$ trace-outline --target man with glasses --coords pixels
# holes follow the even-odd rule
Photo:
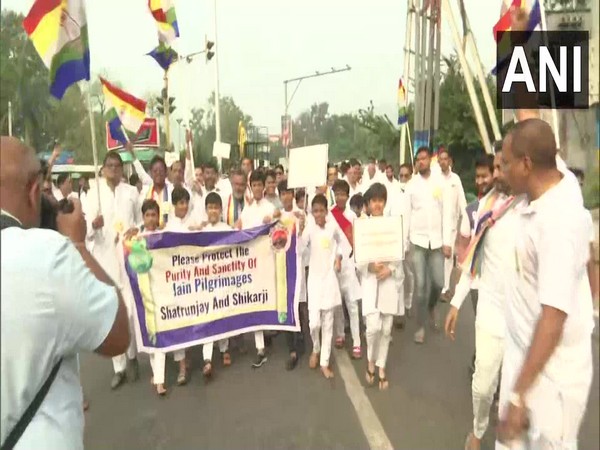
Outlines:
[[[408,182],[409,182],[411,178],[413,173],[413,169],[411,165],[409,164],[403,163],[405,164],[400,165],[399,172],[399,185],[402,192],[405,192],[406,186]]]
[[[135,335],[135,322],[133,297],[125,269],[122,254],[122,242],[136,230],[136,226],[142,222],[140,199],[136,187],[122,182],[123,174],[123,163],[119,154],[115,150],[106,154],[102,168],[103,177],[98,179],[90,191],[85,213],[87,224],[87,240],[93,244],[91,253],[122,293],[127,309],[131,336]],[[114,375],[111,381],[111,388],[116,390],[125,380],[136,381],[139,376],[138,363],[136,357],[136,339],[132,337],[126,353],[113,358]],[[100,193],[100,206],[97,201],[98,196],[97,189]],[[163,172],[166,177],[166,166]]]

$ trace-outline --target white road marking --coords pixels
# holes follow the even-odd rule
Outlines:
[[[336,362],[348,396],[349,397],[358,416],[360,424],[367,439],[371,450],[393,450],[394,448],[385,432],[381,423],[371,404],[357,375],[352,365],[349,357],[346,351],[336,351],[335,356]]]

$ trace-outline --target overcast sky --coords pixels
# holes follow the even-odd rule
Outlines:
[[[352,71],[303,81],[290,107],[290,113],[295,116],[315,102],[328,101],[331,113],[355,112],[373,100],[376,111],[389,114],[392,121],[397,112],[396,97],[398,78],[402,75],[407,0],[218,0],[218,41],[220,84],[221,96],[229,95],[252,117],[255,124],[269,127],[269,134],[278,134],[284,106],[283,80],[347,65],[352,66]],[[161,69],[146,53],[157,45],[156,27],[147,8],[148,0],[87,0],[87,12],[93,74],[106,73],[110,80],[120,81],[128,92],[141,96],[149,92],[159,92],[163,84]],[[214,61],[206,65],[201,57],[189,65],[180,61],[170,73],[170,91],[176,98],[175,119],[192,106],[205,106],[215,80]],[[182,54],[203,50],[205,34],[214,41],[214,4],[212,0],[175,0],[181,37],[174,46]],[[486,71],[490,71],[496,57],[492,29],[499,16],[501,0],[464,0]],[[4,0],[1,7],[27,13],[34,0]],[[453,45],[448,22],[444,20],[442,38],[444,54],[452,53]],[[458,24],[462,31],[457,4],[452,4]]]

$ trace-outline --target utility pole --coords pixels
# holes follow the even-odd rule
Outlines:
[[[317,71],[313,74],[286,80],[283,81],[284,85],[284,100],[285,98],[284,118],[286,125],[288,128],[288,133],[291,134],[291,129],[292,125],[291,120],[288,116],[289,105],[290,105],[297,91],[302,80],[306,79],[319,77],[333,74],[343,72],[350,71],[351,67],[346,64],[346,68],[336,69],[332,67],[330,71],[322,72]],[[288,83],[292,83],[297,82],[294,90],[290,98],[288,100]],[[290,140],[289,137],[285,145],[286,149],[286,157],[289,161],[289,142]]]
[[[220,100],[219,79],[218,54],[219,53],[215,52],[215,114],[216,136],[216,142],[220,143],[221,141],[220,111]],[[217,0],[214,0],[214,23],[215,43],[219,42],[218,41],[217,32]],[[221,169],[222,162],[220,157],[221,156],[217,157],[219,169]]]

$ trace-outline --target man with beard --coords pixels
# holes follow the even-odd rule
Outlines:
[[[449,339],[455,340],[455,328],[459,310],[473,284],[477,282],[479,297],[475,324],[476,340],[475,369],[472,380],[473,428],[464,447],[471,450],[479,450],[483,436],[488,426],[490,409],[497,389],[504,350],[505,321],[504,316],[505,300],[504,289],[514,253],[513,236],[517,233],[514,209],[514,198],[510,196],[510,190],[504,179],[501,168],[502,148],[494,156],[493,189],[482,198],[475,215],[476,229],[481,229],[484,222],[493,217],[494,223],[485,233],[472,240],[470,246],[476,247],[478,242],[481,247],[475,255],[468,257],[463,266],[463,271],[446,318],[445,329]],[[509,134],[505,139],[505,145],[509,145],[512,138]],[[471,266],[481,268],[480,272],[471,272]]]
[[[93,244],[91,252],[122,293],[127,308],[131,337],[135,335],[135,312],[133,296],[123,261],[122,242],[136,231],[136,226],[142,222],[140,198],[136,188],[122,181],[123,171],[123,163],[119,154],[115,151],[110,151],[105,157],[102,169],[103,178],[98,179],[93,188],[89,192],[90,197],[85,214],[87,222],[87,240]],[[113,357],[114,375],[111,382],[111,389],[117,389],[125,380],[136,381],[139,376],[136,341],[134,337],[131,341],[127,353]],[[100,211],[97,200],[98,196],[97,190],[100,191]]]
[[[429,148],[422,147],[417,150],[416,159],[418,173],[411,180],[406,189],[409,204],[407,218],[409,225],[409,238],[411,245],[411,253],[415,275],[415,290],[418,309],[417,320],[419,329],[414,336],[415,343],[422,344],[425,338],[425,324],[428,313],[431,326],[435,331],[438,327],[435,315],[435,307],[439,298],[444,282],[444,258],[451,257],[452,233],[452,206],[449,190],[444,188],[444,180],[438,175],[431,174],[431,154]]]
[[[349,198],[352,198],[355,194],[362,193],[361,186],[359,183],[362,171],[361,164],[358,160],[352,158],[349,162],[350,166],[347,173],[347,180],[350,187]]]

